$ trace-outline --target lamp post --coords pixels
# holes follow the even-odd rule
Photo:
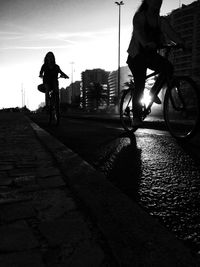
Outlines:
[[[120,38],[121,30],[120,32],[121,22],[121,5],[124,5],[123,1],[119,1],[121,2],[115,2],[116,6],[117,4],[119,8],[119,25],[118,40],[118,89],[117,93],[118,101],[118,109],[119,111],[119,107],[120,91]]]
[[[70,62],[71,66],[71,83],[73,89],[73,77],[74,67],[73,69],[74,62]]]

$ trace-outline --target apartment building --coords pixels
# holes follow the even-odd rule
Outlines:
[[[111,71],[108,77],[108,86],[109,84],[108,91],[108,105],[110,106],[114,106],[116,103],[118,95],[118,71]],[[131,72],[128,67],[129,66],[124,66],[120,68],[120,93],[125,87],[125,85],[123,85],[131,79]]]
[[[70,85],[61,91],[60,89],[60,102],[63,103],[72,104],[76,104],[76,105],[80,104],[80,95],[81,81],[77,81],[75,82],[70,84]]]
[[[81,97],[82,107],[87,110],[94,108],[94,99],[92,96],[92,87],[94,83],[97,83],[101,85],[106,94],[108,94],[108,78],[109,72],[99,68],[97,69],[89,70],[85,70],[81,75],[82,79],[81,86]]]
[[[171,12],[167,17],[174,28],[181,36],[186,43],[191,47],[191,51],[174,51],[172,59],[175,67],[176,74],[181,75],[188,75],[195,79],[200,85],[200,0],[199,0],[187,5],[183,5],[179,8]]]

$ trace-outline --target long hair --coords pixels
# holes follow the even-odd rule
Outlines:
[[[138,13],[148,10],[149,5],[148,4],[148,0],[143,0],[141,4],[137,10],[136,13]],[[160,8],[157,10],[157,11],[159,15],[160,9]]]
[[[56,64],[55,57],[53,53],[54,52],[49,51],[51,52],[48,52],[45,56],[44,60],[44,64],[47,64],[48,66],[49,62],[48,60],[50,56],[51,59],[51,63],[53,64]]]
[[[148,9],[148,5],[147,0],[143,0],[141,4],[137,10],[136,13],[140,12],[145,11]]]

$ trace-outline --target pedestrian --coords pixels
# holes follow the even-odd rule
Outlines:
[[[47,108],[49,105],[49,96],[48,92],[52,90],[55,91],[56,96],[56,100],[59,104],[59,94],[58,77],[59,73],[63,78],[69,78],[60,68],[56,63],[55,57],[53,53],[54,52],[49,52],[45,55],[44,62],[44,63],[41,68],[39,75],[40,78],[43,78],[43,83],[45,87],[45,103]]]
[[[135,87],[133,101],[133,126],[139,126],[142,124],[141,115],[141,109],[142,107],[140,101],[142,97],[144,89],[145,83],[146,72],[148,68],[166,76],[168,83],[173,73],[173,67],[171,63],[165,58],[158,53],[158,49],[164,44],[166,44],[166,38],[176,43],[181,45],[183,48],[184,43],[180,36],[176,33],[172,27],[168,22],[166,18],[160,16],[160,9],[162,4],[162,0],[143,0],[141,4],[138,9],[134,15],[133,20],[133,31],[132,35],[127,52],[128,54],[127,63],[133,75],[134,79]],[[158,104],[162,103],[157,96],[153,100]]]

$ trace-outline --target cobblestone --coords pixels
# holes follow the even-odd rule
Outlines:
[[[0,256],[0,266],[5,267],[28,267],[45,267],[45,266],[42,261],[42,257],[40,252],[38,251],[32,251],[28,252],[10,253],[9,254],[1,255]]]
[[[0,234],[1,238],[0,247],[0,253],[4,252],[15,251],[20,251],[29,250],[35,248],[39,246],[38,242],[32,233],[31,229],[30,229],[25,221],[18,221],[18,222],[6,225],[0,226]]]
[[[37,139],[33,130],[30,125],[29,121],[21,114],[8,114],[0,113],[0,143],[1,147],[0,156],[0,234],[1,238],[0,247],[0,266],[7,267],[16,266],[14,267],[32,266],[36,267],[55,266],[99,266],[107,257],[93,233],[88,226],[88,216],[85,220],[83,215],[76,203],[76,200],[64,181],[62,175],[53,158]],[[57,252],[52,254],[52,251]]]

